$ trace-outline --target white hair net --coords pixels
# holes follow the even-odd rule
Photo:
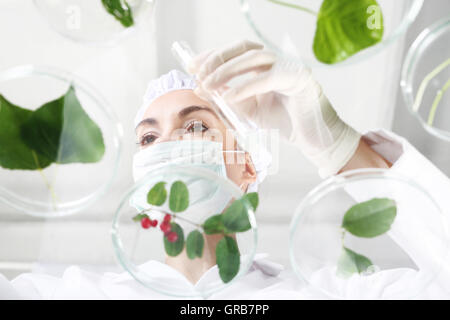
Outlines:
[[[152,102],[161,96],[172,91],[179,90],[194,90],[196,87],[196,81],[194,76],[188,75],[178,70],[171,70],[171,71],[149,82],[147,89],[143,98],[143,102],[136,115],[134,122],[136,128],[142,120],[147,109]],[[267,170],[271,163],[272,159],[271,155],[265,148],[261,148],[256,152],[248,151],[250,154],[257,174],[257,178],[256,182],[250,185],[247,191],[252,192],[257,191],[258,184],[263,181],[267,174]],[[255,126],[254,130],[258,130]]]
[[[151,103],[159,97],[169,92],[177,90],[183,90],[188,89],[192,90],[196,88],[195,78],[177,70],[171,70],[171,71],[163,75],[157,79],[154,79],[149,82],[147,89],[143,98],[143,102],[137,113],[134,123],[136,128],[143,119],[145,112]]]

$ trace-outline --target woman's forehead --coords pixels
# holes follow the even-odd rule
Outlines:
[[[195,94],[193,90],[176,90],[167,93],[161,96],[156,99],[148,106],[146,111],[145,111],[143,119],[150,118],[158,117],[158,115],[166,115],[170,113],[179,113],[184,107],[195,105],[210,106],[210,103],[200,98]]]

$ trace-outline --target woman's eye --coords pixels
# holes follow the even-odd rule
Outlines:
[[[190,123],[189,123],[186,128],[186,130],[188,133],[201,132],[208,130],[208,127],[201,121],[195,121]]]
[[[146,145],[154,142],[157,138],[158,137],[152,134],[148,134],[148,135],[143,136],[141,140],[140,139],[140,144],[141,146],[145,146]]]

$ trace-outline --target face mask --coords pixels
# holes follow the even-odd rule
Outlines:
[[[189,206],[186,211],[179,213],[195,223],[202,223],[210,216],[223,211],[232,198],[229,192],[213,180],[195,176],[195,168],[205,169],[216,174],[218,179],[227,178],[223,155],[222,143],[205,140],[179,140],[159,143],[138,152],[133,158],[133,174],[135,181],[144,179],[145,183],[138,189],[130,200],[130,204],[140,212],[151,207],[147,202],[147,193],[155,184],[161,181],[166,181],[166,189],[169,193],[171,184],[180,179],[187,185],[189,193]],[[192,168],[192,174],[188,175],[179,173],[174,170],[163,170],[176,167],[177,166]],[[147,212],[151,219],[161,220],[164,216],[158,211]],[[194,228],[189,224],[183,224],[186,233]],[[165,204],[161,208],[165,211],[169,211],[167,199]],[[161,168],[157,174],[147,174]],[[177,222],[182,224],[182,220]]]

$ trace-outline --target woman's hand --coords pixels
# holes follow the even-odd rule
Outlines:
[[[348,163],[355,153],[360,141],[360,134],[341,120],[322,91],[321,87],[313,78],[310,69],[291,61],[278,57],[271,52],[264,50],[262,45],[248,41],[241,41],[224,47],[203,53],[194,58],[188,67],[189,71],[197,75],[200,84],[195,93],[204,98],[208,98],[208,91],[217,90],[232,108],[250,118],[263,128],[278,128],[285,137],[299,148],[319,169],[319,174],[324,177],[337,173]],[[247,75],[249,79],[230,88],[226,85],[232,80],[243,75]]]

